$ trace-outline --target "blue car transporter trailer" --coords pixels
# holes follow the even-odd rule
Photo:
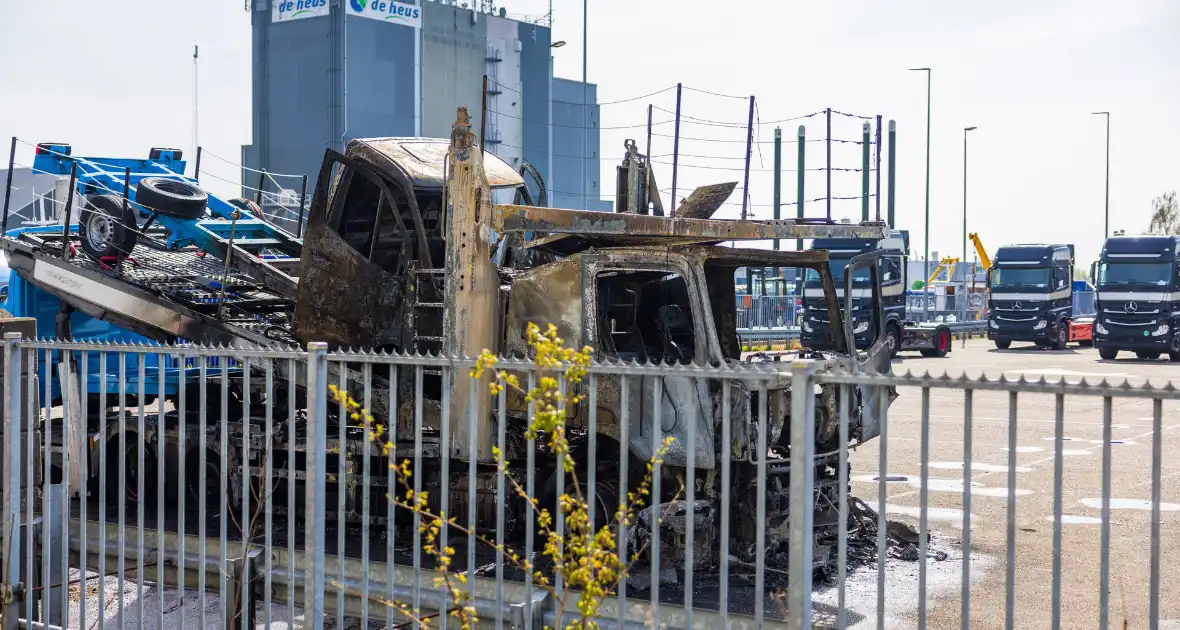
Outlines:
[[[161,383],[158,354],[106,353],[106,372],[102,371],[101,356],[90,352],[84,369],[79,365],[79,375],[85,374],[85,383],[79,385],[94,402],[102,391],[106,391],[108,404],[118,405],[121,362],[126,376],[125,392],[128,407],[139,401],[148,404],[162,392],[165,397],[175,397],[183,383],[193,390],[199,375],[199,365],[194,357],[186,357],[183,366],[177,358],[166,358]],[[58,330],[58,317],[62,313],[61,300],[12,272],[8,279],[6,298],[0,301],[0,306],[14,316],[34,318],[43,338]],[[77,341],[129,344],[159,345],[154,340],[74,310],[69,315],[70,338]],[[57,376],[61,359],[58,351],[53,351],[48,365],[41,365],[38,373],[43,377],[50,376],[49,400],[51,405],[61,404],[61,379]],[[10,230],[7,234],[14,237],[23,232],[60,232],[58,225]],[[214,375],[220,374],[220,363],[217,357],[207,357],[207,374]],[[240,367],[231,359],[226,366],[230,379],[240,377]],[[144,376],[141,384],[139,374],[141,355],[143,360]],[[75,362],[80,364],[80,353],[74,353]],[[97,413],[97,404],[88,407]]]
[[[82,250],[105,265],[136,262],[130,255],[137,242],[159,249],[174,251],[184,247],[193,246],[256,278],[266,287],[285,297],[294,298],[297,282],[292,273],[297,270],[303,241],[261,219],[257,206],[245,199],[223,200],[202,190],[195,179],[184,176],[185,164],[180,150],[152,148],[147,159],[73,157],[71,145],[59,143],[39,143],[36,149],[34,172],[72,177],[74,189],[87,201],[76,216]],[[147,233],[154,224],[164,228],[168,233],[162,242]]]

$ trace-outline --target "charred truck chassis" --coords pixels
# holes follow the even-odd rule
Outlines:
[[[826,251],[786,252],[718,247],[723,241],[836,237],[880,238],[888,232],[884,223],[838,224],[821,221],[728,221],[709,218],[723,200],[724,184],[689,198],[674,218],[648,215],[655,183],[643,157],[628,147],[627,181],[647,183],[638,193],[619,182],[620,199],[641,195],[611,214],[492,203],[492,189],[518,189],[524,180],[504,162],[479,150],[462,108],[450,139],[390,138],[351,141],[344,154],[327,151],[312,201],[290,329],[297,342],[326,341],[335,349],[363,348],[417,355],[476,356],[485,348],[507,357],[526,357],[525,325],[554,325],[569,345],[594,347],[599,360],[722,368],[742,361],[735,317],[734,271],[740,267],[803,267],[819,272],[835,334],[830,351],[800,351],[790,359],[811,369],[889,373],[889,353],[881,339],[859,353],[840,309]],[[791,410],[790,373],[769,368],[742,381],[739,370],[701,376],[670,373],[626,377],[596,372],[596,459],[587,463],[588,400],[569,410],[569,429],[580,465],[595,465],[597,483],[591,494],[601,506],[618,506],[619,461],[628,458],[628,488],[636,487],[660,438],[676,438],[662,465],[661,503],[670,500],[689,464],[687,426],[695,425],[694,505],[662,505],[666,561],[683,567],[685,530],[694,527],[694,569],[716,568],[720,519],[729,517],[730,547],[740,561],[753,563],[756,545],[755,494],[759,419],[765,414],[769,449],[765,482],[768,561],[785,569]],[[441,486],[443,461],[451,461],[446,479],[449,514],[466,520],[469,452],[477,461],[477,523],[482,530],[494,527],[497,509],[507,509],[507,539],[521,541],[524,505],[497,495],[492,448],[496,422],[485,379],[469,388],[465,369],[399,366],[391,382],[385,365],[348,364],[347,373],[337,372],[328,382],[342,383],[381,420],[391,419],[395,462],[421,456],[426,490]],[[266,379],[255,364],[239,414],[224,421],[212,410],[203,429],[189,410],[185,452],[157,456],[190,470],[200,430],[211,445],[220,443],[222,426],[227,427],[232,492],[238,492],[242,474],[262,485],[268,448],[274,451],[275,498],[281,500],[288,477],[302,482],[306,447],[301,416],[284,425],[286,393],[275,393],[273,439],[267,440],[261,413]],[[387,511],[389,459],[357,429],[330,425],[328,511],[335,512],[342,492],[347,523],[382,525]],[[840,391],[826,385],[815,396],[817,541],[835,534],[837,512]],[[856,388],[849,404],[851,446],[877,437],[881,411],[897,396],[893,390]],[[509,395],[507,421],[509,473],[524,481],[530,445],[523,438],[528,409],[519,395]],[[556,496],[556,462],[542,448],[534,452],[537,497]],[[730,513],[720,513],[722,462],[729,451]],[[870,252],[850,262],[870,269],[873,287],[879,286],[879,254]],[[650,509],[629,538],[641,544],[651,525]],[[166,417],[166,441],[179,444],[179,431]],[[721,444],[724,417],[730,420],[731,443]],[[876,317],[882,316],[879,290],[873,289]],[[295,473],[287,474],[285,463],[293,452]],[[469,413],[478,419],[474,433],[469,428]],[[295,375],[275,373],[277,383]],[[614,511],[598,509],[599,520]]]

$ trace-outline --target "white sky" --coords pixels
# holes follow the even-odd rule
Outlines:
[[[728,94],[757,96],[760,141],[773,139],[773,121],[826,108],[898,121],[897,226],[911,231],[912,247],[921,254],[924,199],[925,77],[906,68],[927,65],[934,69],[931,189],[931,250],[957,256],[962,248],[963,126],[979,126],[970,138],[968,230],[978,231],[990,252],[1003,243],[1075,242],[1081,265],[1097,256],[1103,229],[1104,122],[1090,111],[1112,111],[1110,229],[1144,230],[1154,196],[1180,187],[1180,3],[1173,0],[999,0],[971,3],[924,0],[813,2],[754,0],[723,3],[694,0],[590,1],[589,73],[603,103],[638,96],[676,84]],[[250,29],[242,0],[195,3],[109,0],[99,3],[0,2],[0,67],[5,68],[0,98],[0,137],[71,142],[80,154],[143,155],[149,146],[191,147],[192,45],[201,48],[200,141],[210,153],[238,161],[240,145],[250,142]],[[740,178],[748,103],[684,90],[683,115],[739,123],[737,128],[682,125],[681,136],[733,140],[737,142],[682,141],[678,189]],[[645,143],[646,100],[602,107],[603,127],[638,126],[602,132],[602,181],[610,183],[626,137]],[[581,78],[582,2],[555,0],[555,38],[568,44],[554,51],[558,76]],[[750,175],[754,216],[770,217],[771,174],[757,170]],[[859,195],[859,173],[833,173],[834,196]],[[833,145],[833,167],[859,167],[859,146]],[[544,15],[546,0],[513,0],[504,4],[511,15]],[[859,139],[859,121],[833,116],[834,138]],[[236,169],[208,158],[201,170],[237,181]],[[805,198],[824,196],[823,173],[808,174]],[[833,202],[835,218],[860,216],[858,201]],[[753,159],[753,169],[771,169],[771,145],[763,143]],[[808,168],[823,167],[823,143],[809,143]],[[783,173],[783,201],[795,200],[795,173]],[[806,119],[808,138],[823,138],[823,116]],[[652,154],[671,154],[671,138],[655,137]],[[673,91],[651,98],[658,107],[674,109]],[[795,144],[784,144],[784,168],[795,168]],[[659,164],[660,187],[671,187],[670,166]],[[794,139],[799,121],[782,123],[784,139]],[[824,216],[823,203],[807,205],[808,216]],[[731,172],[690,168],[688,164],[737,169]],[[17,162],[31,161],[31,149],[21,147]],[[672,126],[664,123],[655,132],[670,134]],[[672,116],[656,111],[657,123]]]

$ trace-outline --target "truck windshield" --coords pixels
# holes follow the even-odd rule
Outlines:
[[[829,264],[837,292],[841,296],[845,278],[845,269],[851,259],[833,259],[829,261]],[[854,272],[853,279],[854,286],[867,285],[869,278],[869,269],[866,267],[861,267]],[[814,288],[820,286],[820,275],[815,271],[810,269],[806,271],[805,280],[805,286]]]
[[[991,282],[992,288],[1016,287],[1029,287],[1044,288],[1049,285],[1050,270],[1046,268],[1033,268],[995,267],[992,273]]]
[[[1098,274],[1098,285],[1147,285],[1164,286],[1168,285],[1172,276],[1172,263],[1168,262],[1102,262],[1099,267]]]

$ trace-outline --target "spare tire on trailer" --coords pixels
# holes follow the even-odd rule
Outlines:
[[[138,229],[135,212],[129,205],[124,206],[122,197],[111,194],[91,196],[79,215],[79,232],[82,250],[97,261],[105,257],[125,257],[129,255],[137,243]]]
[[[208,198],[207,193],[196,186],[184,181],[162,177],[145,177],[138,182],[135,193],[135,201],[149,211],[164,216],[181,219],[198,219],[206,213]]]
[[[245,198],[234,198],[227,201],[227,203],[250,215],[254,218],[266,221],[260,207],[255,201]]]

